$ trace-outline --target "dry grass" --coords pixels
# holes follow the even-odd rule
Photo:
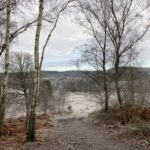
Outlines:
[[[110,134],[118,138],[118,136],[121,141],[125,141],[125,142],[143,147],[147,150],[149,150],[150,148],[150,109],[149,107],[135,106],[131,106],[120,109],[118,106],[114,106],[116,107],[113,107],[107,112],[103,110],[95,112],[89,115],[90,118],[93,124],[100,126],[105,129],[106,133],[106,134]]]
[[[108,123],[112,124],[116,122],[121,122],[119,123],[125,124],[136,121],[141,120],[146,121],[150,121],[150,107],[134,106],[129,106],[123,107],[121,108],[117,106],[114,106],[110,108],[109,111],[105,111],[103,110],[92,113],[88,116],[90,116],[101,121],[103,120],[105,122],[103,123],[110,124]]]
[[[5,122],[4,132],[3,136],[0,137],[0,150],[25,150],[25,147],[23,146],[26,141],[26,136],[25,123],[25,119],[24,117],[20,117],[16,119],[7,119]],[[39,131],[40,133],[41,134],[43,133],[41,132],[48,129],[46,128],[49,128],[53,126],[52,123],[52,115],[44,113],[45,114],[38,115],[37,118],[37,126],[36,124],[37,131],[37,135]]]
[[[92,122],[96,125],[101,125],[105,124],[108,125],[112,125],[115,127],[127,126],[128,127],[123,129],[125,129],[124,131],[129,134],[146,136],[150,136],[150,107],[134,106],[130,106],[122,108],[120,108],[117,106],[110,108],[107,112],[103,110],[95,112],[89,115],[92,120]]]

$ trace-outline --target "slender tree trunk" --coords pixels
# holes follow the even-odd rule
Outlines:
[[[130,90],[131,89],[130,91],[131,93],[130,97],[132,98],[130,98],[133,106],[135,103],[135,95],[134,86],[134,82],[131,78]]]
[[[39,45],[41,29],[42,25],[42,21],[44,5],[44,0],[39,0],[39,9],[38,22],[36,32],[35,42],[34,55],[35,70],[34,73],[34,91],[33,96],[31,100],[31,107],[30,111],[29,120],[27,131],[27,140],[28,142],[32,142],[36,140],[36,112],[35,108],[36,110],[36,102],[38,98],[39,94],[40,75],[40,71],[39,58]]]
[[[5,105],[7,93],[8,76],[9,66],[9,44],[10,28],[10,18],[11,10],[10,6],[11,0],[7,0],[7,12],[6,27],[6,32],[5,47],[5,60],[4,73],[1,85],[0,102],[0,135],[2,134],[3,130],[4,121],[5,111]]]
[[[123,104],[120,90],[119,86],[119,82],[118,79],[115,79],[115,85],[117,96],[118,101],[121,107],[123,106]]]
[[[123,105],[122,98],[119,85],[119,54],[116,54],[116,58],[115,67],[115,87],[117,95],[117,98],[119,103],[122,108]]]
[[[29,99],[26,98],[26,119],[25,126],[26,132],[28,129],[28,125],[29,121],[30,111]]]
[[[104,40],[103,55],[103,83],[105,95],[105,111],[108,111],[109,107],[109,102],[108,87],[107,77],[106,68],[106,53],[107,39],[107,24],[105,20],[105,31],[104,29],[105,33]]]
[[[25,129],[28,130],[29,117],[29,109],[27,109],[26,112],[26,120],[25,125]]]
[[[48,97],[46,101],[45,99],[43,106],[44,107],[43,110],[44,108],[44,113],[46,113],[48,108]]]
[[[134,84],[134,67],[133,70],[129,70],[129,76],[128,87],[129,97],[129,101],[130,99],[129,103],[133,105],[135,104],[135,97]],[[131,65],[130,66],[131,68]]]
[[[103,52],[103,83],[105,95],[105,110],[107,111],[109,108],[109,101],[108,88],[107,80],[106,69],[106,65],[105,67],[106,63],[105,56],[106,58],[105,53],[105,49]]]
[[[108,111],[109,107],[109,98],[108,89],[107,82],[106,75],[103,76],[105,76],[104,79],[104,85],[105,99],[105,111]]]

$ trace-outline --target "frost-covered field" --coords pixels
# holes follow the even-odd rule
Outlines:
[[[82,93],[78,92],[80,93],[68,93],[66,97],[65,104],[64,108],[65,108],[66,111],[68,108],[68,106],[71,106],[72,110],[72,113],[68,115],[70,116],[73,117],[82,117],[86,116],[90,113],[100,108],[100,106],[96,103],[94,102],[95,98],[90,94],[86,93]],[[6,117],[8,117],[8,118],[13,116],[14,117],[18,117],[24,115],[25,115],[25,107],[21,106],[21,104],[11,104],[11,106],[7,108],[6,113]]]
[[[82,117],[86,116],[90,113],[94,111],[99,109],[101,107],[96,103],[94,102],[95,100],[94,96],[90,95],[92,94],[84,93],[69,93],[66,98],[66,102],[65,106],[66,110],[68,106],[71,106],[72,108],[72,112],[71,116],[78,117]]]

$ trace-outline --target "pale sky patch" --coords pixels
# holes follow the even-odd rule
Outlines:
[[[80,52],[75,50],[77,46],[78,47],[86,42],[89,37],[88,34],[85,33],[84,29],[74,22],[71,16],[66,16],[62,15],[57,25],[57,27],[53,34],[51,39],[50,40],[46,49],[45,57],[42,70],[55,70],[59,71],[70,70],[76,70],[76,68],[72,62],[73,61],[80,57]],[[13,45],[12,50],[15,51],[29,52],[29,53],[33,54],[34,47],[35,29],[33,26],[32,28],[27,31],[21,35],[19,37]],[[139,57],[139,65],[145,67],[150,67],[150,32],[149,32],[143,41],[143,42],[140,47],[141,51],[141,53]],[[41,50],[46,38],[49,31],[49,27],[44,27],[43,31],[41,35],[40,48],[40,52]],[[89,68],[90,67],[86,66],[81,67],[86,70],[89,69]]]

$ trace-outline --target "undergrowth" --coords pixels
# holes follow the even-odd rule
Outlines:
[[[89,116],[94,124],[99,126],[104,124],[107,125],[111,125],[114,127],[121,128],[123,134],[125,134],[133,136],[141,136],[150,137],[150,107],[134,106],[128,106],[120,108],[121,107],[115,106],[115,107],[113,106],[107,111],[102,110],[91,113]]]

